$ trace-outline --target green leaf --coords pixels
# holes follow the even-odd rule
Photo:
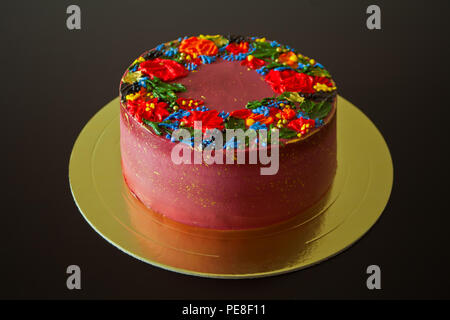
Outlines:
[[[300,105],[300,109],[308,116],[312,119],[316,119],[317,118],[322,119],[326,117],[331,110],[332,106],[330,102],[324,100],[320,102],[315,102],[310,100],[306,100]]]
[[[159,127],[157,122],[147,121],[149,120],[143,119],[142,119],[144,123],[151,127],[156,134],[158,135],[162,135],[162,132]]]
[[[250,54],[256,58],[262,58],[269,57],[274,58],[277,53],[279,53],[275,50],[277,49],[276,47],[272,47],[270,43],[268,42],[255,42],[253,45],[256,49]]]
[[[253,100],[255,101],[250,101],[246,104],[245,108],[250,109],[255,109],[261,106],[262,104],[263,103],[259,100]]]
[[[277,99],[278,101],[285,100],[296,103],[300,103],[304,101],[304,98],[300,96],[298,92],[285,92],[283,93],[277,97]]]
[[[260,100],[256,100],[248,102],[245,107],[245,108],[250,109],[255,109],[266,104],[268,102],[274,100],[274,97],[267,97],[269,98],[264,98]]]
[[[284,128],[279,129],[279,138],[285,139],[289,139],[295,137],[297,137],[297,132],[291,129],[283,127]]]
[[[147,85],[151,88],[154,96],[162,100],[164,100],[170,103],[175,101],[177,98],[176,92],[186,91],[186,89],[184,85],[177,83],[168,83],[164,82],[156,77],[150,80],[151,79],[146,80]]]
[[[245,132],[245,120],[243,119],[233,117],[229,117],[225,123],[225,128],[230,129],[243,129]]]
[[[309,75],[321,77],[326,77],[331,78],[331,77],[330,73],[326,70],[321,68],[313,68],[315,69],[311,69],[308,73]]]

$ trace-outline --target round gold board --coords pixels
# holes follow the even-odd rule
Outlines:
[[[72,151],[69,167],[69,177],[72,193],[79,210],[90,225],[104,238],[112,244],[135,258],[164,269],[191,275],[216,278],[252,278],[270,276],[298,270],[322,261],[335,255],[352,245],[370,229],[381,215],[389,199],[393,181],[393,166],[388,148],[381,134],[370,120],[356,107],[342,97],[338,97],[338,168],[334,183],[326,198],[317,207],[286,222],[265,228],[237,231],[211,230],[180,224],[148,209],[127,190],[121,172],[119,137],[119,98],[114,99],[99,111],[86,125],[77,139]]]

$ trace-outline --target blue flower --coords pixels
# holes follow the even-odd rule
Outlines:
[[[300,110],[297,114],[297,118],[303,118],[308,120],[309,119],[311,118],[303,112],[301,111]]]
[[[173,113],[166,117],[163,121],[169,120],[172,119],[180,119],[184,117],[186,117],[190,115],[190,112],[185,110],[180,110],[178,111]]]
[[[178,129],[179,125],[179,123],[180,122],[176,121],[173,123],[159,123],[158,126],[161,126],[169,128],[173,130],[174,130]]]
[[[276,41],[272,41],[271,44],[272,47],[280,47],[280,44]]]
[[[169,48],[165,53],[166,56],[168,57],[172,57],[178,53],[178,48]]]
[[[267,107],[272,108],[270,107],[281,108],[283,107],[280,107],[280,104],[289,104],[289,102],[285,100],[279,101],[274,100],[267,103]]]
[[[160,51],[164,48],[164,44],[162,44],[158,45],[155,49],[156,51]]]
[[[226,113],[223,111],[221,111],[218,115],[218,116],[223,118],[224,120],[228,118],[229,117],[229,113],[228,112]]]
[[[213,56],[200,55],[199,57],[201,60],[203,64],[210,64],[216,60],[216,58],[217,57]]]
[[[324,123],[325,122],[321,119],[317,118],[314,119],[315,123],[315,126],[318,127],[323,125]]]
[[[256,69],[256,71],[258,74],[265,75],[268,73],[268,69],[264,66],[263,67]]]
[[[197,111],[204,112],[206,111],[210,111],[208,110],[210,109],[205,106],[200,106],[202,107],[198,107],[193,110]]]
[[[314,66],[318,67],[322,69],[325,67],[321,64],[317,62],[316,62]]]
[[[146,81],[150,79],[147,77],[143,77],[139,79],[138,82],[139,86],[147,88],[147,84]]]
[[[198,68],[198,66],[194,63],[188,63],[186,64],[185,65],[186,69],[190,71],[195,70],[199,69]]]
[[[269,116],[269,111],[270,111],[268,107],[264,106],[260,106],[260,107],[253,109],[252,112],[256,114],[262,114],[266,117]]]
[[[222,58],[225,60],[230,61],[240,61],[246,59],[246,58],[248,54],[244,53],[240,53],[236,55],[231,53],[231,54],[224,55]]]
[[[276,71],[281,71],[288,70],[292,70],[292,68],[288,67],[277,67],[273,69]]]
[[[249,129],[258,130],[267,130],[267,126],[265,124],[261,124],[258,120],[258,122],[256,122],[249,127]]]

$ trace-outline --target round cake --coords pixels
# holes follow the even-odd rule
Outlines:
[[[166,217],[184,224],[216,229],[242,229],[263,227],[287,220],[312,208],[326,196],[333,182],[337,166],[336,145],[336,84],[323,65],[288,46],[264,38],[232,35],[200,35],[180,38],[157,46],[138,57],[126,70],[120,82],[120,142],[123,177],[131,192],[146,206]]]

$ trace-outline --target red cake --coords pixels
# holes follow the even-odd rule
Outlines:
[[[291,218],[311,208],[325,196],[333,182],[337,166],[336,147],[336,86],[328,71],[318,62],[301,54],[291,47],[261,38],[230,35],[185,37],[162,44],[143,54],[130,65],[120,82],[120,142],[123,176],[131,192],[147,207],[171,219],[185,224],[214,229],[244,229],[268,226]],[[272,157],[269,164],[260,159],[255,163],[250,160],[252,152],[260,156],[266,153]],[[226,139],[233,130],[248,132],[249,136]],[[183,162],[175,161],[175,153]],[[180,137],[179,131],[189,135]]]

